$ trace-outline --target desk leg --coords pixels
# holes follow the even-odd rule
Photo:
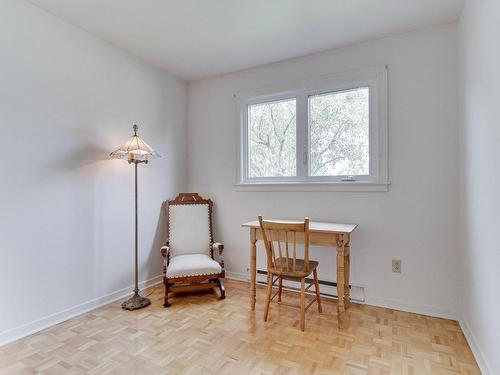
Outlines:
[[[345,234],[344,237],[344,273],[345,287],[344,299],[345,309],[348,309],[350,306],[350,238],[349,234]]]
[[[250,240],[251,244],[250,249],[250,290],[251,310],[255,310],[256,300],[256,229],[250,228]]]
[[[342,235],[338,234],[337,236],[337,244],[336,248],[337,254],[337,284],[338,304],[337,309],[338,321],[338,325],[339,329],[342,328],[343,319],[345,310],[344,303],[345,292],[344,291],[345,280],[344,267],[344,245]]]

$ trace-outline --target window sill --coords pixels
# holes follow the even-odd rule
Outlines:
[[[336,192],[387,192],[389,189],[390,182],[381,183],[365,182],[311,182],[307,183],[291,182],[270,183],[262,182],[256,183],[240,183],[234,185],[235,191],[240,192]]]

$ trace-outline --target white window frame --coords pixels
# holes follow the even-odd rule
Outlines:
[[[243,191],[387,191],[389,183],[388,178],[387,81],[387,66],[376,66],[367,68],[357,69],[331,75],[312,78],[297,82],[290,82],[237,94],[239,132],[238,139],[238,154],[236,190]],[[370,175],[364,176],[355,176],[353,180],[346,176],[309,176],[310,163],[309,116],[309,97],[315,95],[345,91],[368,86],[370,103],[369,114],[370,118],[369,141],[370,165]],[[273,177],[249,178],[248,129],[248,105],[296,98],[296,145],[297,175],[292,177]]]

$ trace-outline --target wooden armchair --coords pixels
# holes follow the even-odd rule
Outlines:
[[[168,297],[170,292],[216,288],[220,288],[220,299],[225,299],[225,291],[223,280],[225,276],[222,243],[213,243],[212,220],[212,212],[213,202],[209,199],[204,199],[196,193],[180,193],[174,200],[166,201],[165,206],[167,218],[167,243],[160,249],[164,259],[163,278],[165,288],[164,307],[169,307]]]

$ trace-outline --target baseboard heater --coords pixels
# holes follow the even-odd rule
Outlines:
[[[320,288],[320,293],[322,297],[334,299],[338,299],[337,288],[337,283],[332,281],[320,279],[318,281],[320,285],[325,288]],[[351,301],[359,303],[365,303],[365,292],[364,287],[349,285],[351,297]],[[298,288],[294,286],[292,287],[288,284],[299,284],[296,279],[284,277],[283,289],[291,291],[296,292]],[[263,285],[267,285],[267,271],[258,269],[257,272],[257,284]],[[311,278],[306,278],[306,284],[312,283],[313,279]],[[309,291],[305,293],[314,294],[314,291],[309,290]]]

